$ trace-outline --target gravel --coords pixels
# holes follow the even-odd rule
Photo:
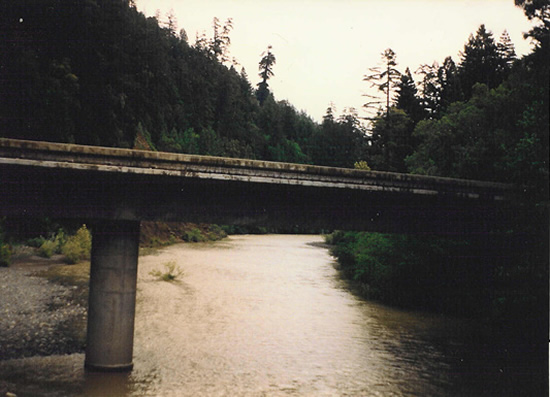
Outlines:
[[[56,285],[44,278],[33,275],[33,270],[17,267],[0,268],[0,360],[37,356],[82,352],[84,348],[84,341],[78,325],[86,321],[87,310],[72,299],[77,287]]]

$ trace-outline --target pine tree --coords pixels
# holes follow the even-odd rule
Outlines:
[[[446,111],[450,104],[457,101],[462,100],[463,96],[461,89],[457,66],[451,56],[445,58],[443,65],[438,70],[437,78],[440,87],[439,104],[439,111],[442,112]]]
[[[370,74],[364,76],[363,81],[366,81],[370,83],[371,88],[377,88],[378,91],[384,93],[385,101],[375,95],[364,95],[371,99],[373,99],[362,106],[367,109],[380,108],[382,104],[385,104],[385,108],[384,112],[387,116],[389,113],[392,91],[397,87],[401,74],[395,67],[397,66],[396,55],[392,49],[388,48],[382,54],[383,67],[375,67],[369,68]]]
[[[397,108],[404,110],[414,123],[415,124],[425,117],[425,112],[421,105],[420,100],[418,97],[418,91],[409,68],[407,68],[404,74],[401,75],[401,79],[397,86],[396,105]]]
[[[256,93],[258,100],[261,106],[270,94],[269,87],[267,81],[274,75],[273,68],[276,63],[276,59],[275,55],[271,51],[272,47],[273,46],[269,45],[264,53],[262,53],[262,57],[259,63],[259,76],[263,79],[258,85],[258,89]]]
[[[438,63],[436,61],[431,65],[425,64],[420,66],[416,72],[418,74],[422,75],[422,79],[419,84],[421,97],[421,105],[422,107],[429,117],[436,117],[439,113],[441,101],[441,89],[440,82],[438,78],[440,68]]]
[[[497,49],[499,56],[499,61],[498,68],[496,72],[503,81],[508,77],[512,69],[512,67],[517,58],[514,45],[510,38],[508,31],[504,30],[497,44]]]
[[[490,31],[486,30],[485,25],[482,24],[478,29],[475,35],[470,35],[469,39],[461,53],[461,61],[459,67],[459,72],[462,89],[467,100],[472,96],[472,87],[477,83],[481,83],[485,84],[490,88],[496,88],[503,80],[502,73],[499,73],[499,67],[502,63],[501,55]]]

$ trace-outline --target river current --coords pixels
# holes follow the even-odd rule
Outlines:
[[[334,261],[318,236],[267,235],[263,236],[234,236],[217,243],[175,245],[155,255],[140,257],[135,332],[134,369],[131,374],[96,374],[83,371],[83,354],[15,360],[10,370],[24,372],[29,383],[26,395],[59,396],[390,396],[458,396],[503,395],[498,361],[480,354],[475,340],[477,331],[471,322],[442,316],[403,311],[366,301],[354,296],[340,279]],[[157,281],[149,272],[159,270],[171,261],[184,272],[175,283]]]

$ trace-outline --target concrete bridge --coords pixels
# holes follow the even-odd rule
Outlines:
[[[506,227],[516,211],[514,198],[519,192],[515,187],[506,184],[392,173],[224,158],[6,139],[0,138],[0,216],[15,217],[79,218],[91,224],[93,233],[86,361],[86,368],[94,370],[131,370],[132,364],[134,321],[140,220],[175,221],[303,227],[408,233],[459,234],[484,233],[490,229]]]

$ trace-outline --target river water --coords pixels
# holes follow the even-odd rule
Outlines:
[[[497,359],[484,355],[475,337],[480,331],[469,321],[394,309],[362,300],[354,296],[340,279],[328,250],[319,246],[321,236],[235,236],[216,243],[172,246],[155,255],[140,257],[133,371],[130,375],[84,373],[82,354],[44,358],[33,358],[12,361],[10,371],[21,373],[28,385],[22,395],[65,396],[77,395],[98,396],[469,396],[506,394],[506,377]],[[169,283],[155,280],[150,271],[163,269],[163,263],[174,262],[183,272],[178,282]]]

